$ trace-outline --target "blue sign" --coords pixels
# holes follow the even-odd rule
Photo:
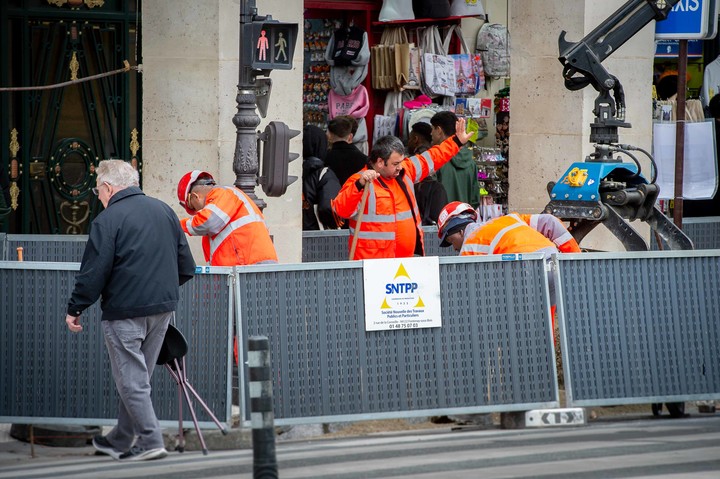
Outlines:
[[[656,22],[655,35],[656,39],[702,39],[707,38],[714,28],[710,28],[710,11],[715,12],[715,4],[716,0],[680,0],[672,9],[666,20]],[[713,22],[717,22],[717,18],[713,18]]]
[[[672,58],[678,57],[679,53],[679,40],[656,40],[656,50],[655,57]],[[703,44],[701,40],[690,40],[687,42],[688,46],[688,58],[699,58],[703,56]]]

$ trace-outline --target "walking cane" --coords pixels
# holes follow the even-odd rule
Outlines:
[[[368,197],[370,188],[369,187],[370,183],[369,181],[364,184],[364,189],[360,205],[358,218],[352,240],[349,258],[349,260],[353,260],[356,248],[360,230],[365,207],[367,202]]]

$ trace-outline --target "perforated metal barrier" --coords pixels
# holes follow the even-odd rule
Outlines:
[[[349,251],[349,230],[325,230],[323,231],[304,231],[302,234],[302,261],[305,263],[311,262],[334,261],[342,261],[348,259]],[[423,226],[423,239],[426,256],[454,256],[457,254],[451,247],[443,248],[439,247],[439,239],[437,235],[437,227],[433,226]]]
[[[241,268],[239,274],[240,306],[243,335],[266,335],[270,339],[273,374],[274,412],[277,424],[416,416],[432,414],[523,410],[558,405],[554,355],[550,330],[547,282],[542,254],[523,255],[523,261],[502,261],[498,258],[440,258],[442,327],[410,330],[365,331],[363,296],[363,272],[360,262],[322,263]]]
[[[0,262],[0,302],[3,312],[0,328],[0,422],[74,424],[115,424],[118,401],[100,325],[100,311],[97,303],[84,312],[81,320],[84,330],[78,334],[70,334],[65,323],[67,304],[79,263],[64,263]],[[231,362],[228,352],[231,346],[231,288],[232,268],[211,268],[207,274],[200,274],[181,288],[176,323],[189,342],[189,351],[186,357],[188,379],[221,422],[229,422],[231,418],[230,392]],[[158,417],[164,425],[177,425],[178,395],[176,384],[162,366],[155,369],[152,384],[152,397]],[[199,420],[206,426],[213,425],[205,411],[196,406]],[[190,419],[187,409],[183,417]]]
[[[652,253],[604,253],[561,255],[557,258],[561,299],[558,306],[561,334],[566,393],[568,405],[583,406],[679,401],[720,398],[720,323],[718,316],[720,309],[720,250]]]
[[[6,244],[5,255],[0,258],[9,261],[18,260],[17,247],[23,247],[23,261],[46,262],[81,262],[87,239],[87,235],[27,235],[9,234],[6,238]]]
[[[693,242],[694,250],[709,249],[720,249],[720,217],[704,217],[700,218],[683,218],[683,231]],[[651,250],[659,250],[657,239],[654,235],[651,235]],[[669,250],[668,245],[662,240],[663,251]]]

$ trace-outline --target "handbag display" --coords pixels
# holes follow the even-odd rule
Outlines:
[[[373,88],[383,90],[401,90],[411,83],[410,68],[410,50],[414,45],[409,43],[405,27],[397,26],[388,26],[383,31],[379,44],[372,47],[371,52],[371,67],[373,72],[372,83]]]
[[[470,53],[469,49],[462,34],[460,27],[456,25],[452,25],[447,32],[443,44],[444,51],[449,51],[449,47],[453,34],[458,37],[460,45],[460,53],[447,55],[454,60],[455,80],[456,78],[454,93],[457,96],[472,96],[485,87],[485,82],[483,65],[481,55],[477,53]]]
[[[435,24],[426,28],[422,34],[422,40],[421,47],[423,51],[422,78],[422,92],[431,97],[444,96],[454,96],[456,80],[455,75],[455,65],[453,59],[447,56],[442,43],[438,29]]]

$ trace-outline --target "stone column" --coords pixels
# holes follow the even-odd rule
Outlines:
[[[563,29],[567,31],[567,40],[572,42],[580,40],[620,7],[627,0],[608,0],[604,2],[585,0],[510,0],[511,63],[512,61],[509,192],[509,210],[524,213],[540,213],[549,200],[546,186],[549,181],[557,181],[573,162],[582,161],[594,149],[589,140],[589,126],[594,117],[592,111],[597,93],[591,86],[579,91],[570,91],[564,88],[561,65],[558,59],[558,36]],[[650,151],[652,143],[651,95],[654,49],[654,21],[603,62],[609,72],[618,77],[625,90],[627,107],[626,121],[632,123],[632,129],[619,129],[620,142],[632,144]],[[583,246],[607,250],[624,249],[605,228],[599,227],[583,241]],[[646,178],[650,175],[650,162],[641,160]],[[635,228],[646,234],[648,229],[635,223]]]

